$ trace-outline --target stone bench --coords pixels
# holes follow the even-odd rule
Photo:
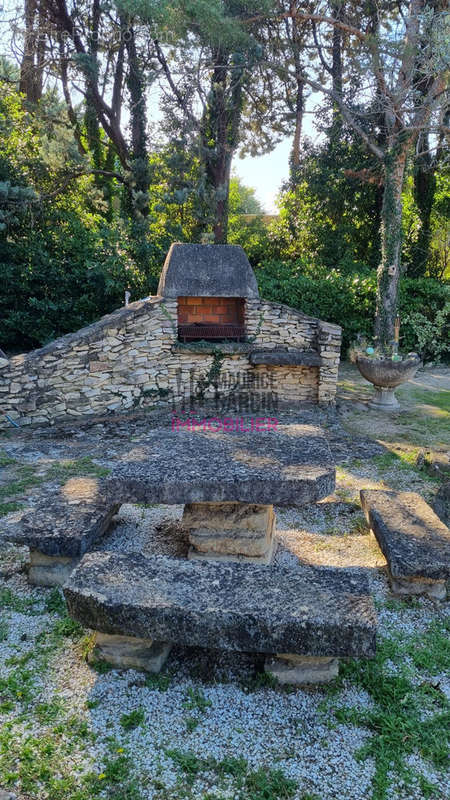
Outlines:
[[[446,595],[445,581],[450,577],[450,531],[419,494],[414,493],[374,490],[362,490],[360,494],[362,507],[371,528],[387,561],[390,581],[393,592],[400,595],[413,595],[424,594],[437,599],[445,599]]]
[[[62,585],[80,559],[101,537],[107,529],[113,516],[119,508],[119,504],[106,501],[103,481],[95,478],[71,478],[53,494],[45,496],[34,510],[22,518],[20,526],[11,537],[14,542],[26,545],[30,548],[30,557],[29,580],[32,584],[47,586]]]
[[[100,633],[100,655],[118,666],[131,665],[129,656],[124,663],[124,650],[129,650],[127,637],[132,637],[134,648],[146,654],[146,661],[138,660],[134,665],[152,670],[160,668],[163,647],[174,643],[190,646],[280,655],[286,681],[301,683],[305,660],[309,677],[316,667],[316,678],[321,681],[320,668],[327,679],[335,675],[338,657],[354,656],[371,657],[375,651],[376,616],[365,576],[350,571],[305,566],[295,569],[178,559],[163,556],[145,557],[140,554],[123,554],[112,552],[94,552],[86,555],[72,573],[64,588],[69,614],[82,624]],[[151,646],[155,647],[155,663],[151,658]]]

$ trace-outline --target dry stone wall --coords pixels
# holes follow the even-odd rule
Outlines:
[[[23,424],[51,422],[58,419],[122,410],[161,403],[179,403],[198,393],[204,377],[215,363],[212,347],[180,346],[177,340],[177,300],[154,297],[122,308],[79,331],[56,340],[40,349],[0,362],[0,426],[8,425],[5,415]],[[216,345],[226,353],[215,379],[221,397],[240,396],[241,406],[246,397],[266,404],[272,398],[275,404],[312,402],[331,403],[335,396],[341,337],[341,328],[306,316],[284,305],[250,298],[246,303],[247,344]],[[323,361],[321,367],[250,365],[248,358],[250,349],[281,348],[317,351]],[[205,399],[214,394],[214,385],[205,388]]]

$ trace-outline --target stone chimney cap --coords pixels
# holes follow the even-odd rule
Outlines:
[[[173,243],[168,252],[160,278],[158,289],[158,295],[169,298],[175,298],[181,296],[195,296],[259,298],[256,277],[242,247],[237,245],[220,245]]]

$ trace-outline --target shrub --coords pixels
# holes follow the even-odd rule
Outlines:
[[[314,269],[299,261],[290,262],[271,260],[260,264],[256,271],[261,296],[273,301],[285,303],[309,315],[341,325],[343,330],[343,357],[347,354],[348,348],[359,333],[368,338],[372,338],[376,298],[376,271],[367,269],[357,273],[343,275],[335,270]],[[415,350],[428,360],[448,359],[448,350],[444,346],[449,313],[450,287],[430,278],[402,278],[400,282],[399,299],[399,312],[401,320],[401,349],[408,351]]]

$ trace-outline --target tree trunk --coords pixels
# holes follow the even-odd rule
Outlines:
[[[394,327],[397,310],[397,299],[401,262],[402,224],[402,192],[406,163],[407,147],[398,147],[387,152],[384,168],[384,187],[381,217],[381,262],[377,272],[377,290],[375,328],[375,335],[378,341],[378,345],[383,348],[389,346],[394,338]]]
[[[300,149],[302,129],[304,108],[304,82],[298,76],[297,81],[296,97],[295,114],[295,127],[291,155],[291,168],[292,172],[291,181],[295,186],[296,177],[300,162]]]
[[[436,166],[430,154],[428,131],[423,131],[419,137],[418,146],[418,153],[414,167],[414,197],[420,217],[420,227],[417,240],[413,249],[411,269],[408,269],[408,274],[414,277],[420,277],[425,275],[429,255],[432,232],[431,227],[431,215],[436,187]]]
[[[201,156],[204,164],[207,181],[212,197],[213,214],[212,227],[215,244],[227,244],[229,200],[229,187],[232,158],[238,142],[243,100],[242,88],[243,70],[233,66],[230,79],[231,88],[228,83],[230,54],[219,48],[212,54],[215,65],[211,81],[210,101],[205,112],[201,128]]]
[[[216,204],[215,217],[213,225],[214,241],[215,244],[227,244],[228,224],[229,200],[229,189],[231,169],[231,157],[227,152],[223,152],[221,162],[216,173],[216,183],[215,187],[216,195]]]
[[[42,68],[45,43],[40,26],[42,19],[42,13],[38,12],[38,8],[36,0],[25,0],[24,10],[25,14],[25,26],[24,51],[21,63],[20,70],[19,91],[25,94],[27,101],[34,104],[40,100],[42,95]]]

